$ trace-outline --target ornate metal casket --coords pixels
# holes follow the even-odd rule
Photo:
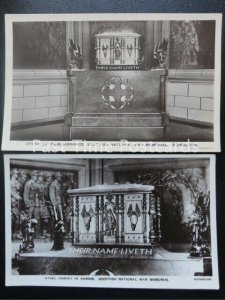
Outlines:
[[[96,55],[96,70],[102,70],[106,69],[110,66],[120,65],[122,70],[124,66],[135,66],[135,69],[139,69],[138,67],[140,64],[140,39],[141,35],[137,33],[127,32],[107,32],[103,33],[97,34],[95,36],[96,47],[95,45]]]
[[[71,217],[71,228],[73,244],[116,244],[139,244],[151,245],[159,242],[161,237],[160,224],[160,199],[154,194],[154,186],[128,183],[130,184],[99,185],[92,187],[70,190],[67,192],[72,196],[73,206]]]

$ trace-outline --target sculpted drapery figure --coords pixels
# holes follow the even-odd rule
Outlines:
[[[197,54],[199,51],[199,46],[198,35],[195,26],[194,22],[190,21],[185,21],[181,24],[177,21],[174,27],[174,32],[172,32],[173,46],[173,52],[174,58],[178,65],[182,67],[184,67],[197,66],[198,64]]]
[[[52,182],[49,187],[49,194],[51,203],[53,207],[54,215],[54,217],[56,221],[61,220],[63,220],[62,203],[62,194],[61,187],[62,175],[60,172],[55,175],[55,179]]]
[[[37,218],[37,211],[35,211],[35,209],[38,205],[38,196],[37,185],[36,181],[37,181],[38,172],[35,170],[31,172],[31,178],[25,183],[24,190],[24,201],[25,207],[27,211],[30,218]]]
[[[46,238],[48,234],[47,235],[48,223],[49,215],[46,203],[45,196],[45,190],[44,177],[43,173],[39,173],[37,180],[37,189],[38,195],[39,213],[40,232],[40,237],[42,238]]]
[[[22,198],[21,197],[19,194],[19,190],[20,186],[18,179],[18,175],[19,173],[17,169],[13,169],[11,173],[11,179],[10,183],[11,189],[11,209],[12,217],[11,215],[12,221],[12,232],[16,234],[17,235],[19,235],[20,219],[20,202]]]

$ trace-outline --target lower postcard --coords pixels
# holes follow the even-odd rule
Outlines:
[[[4,155],[5,171],[6,268],[6,286],[54,286],[126,288],[185,289],[219,289],[217,246],[215,178],[215,155],[100,155],[32,154],[20,155]]]

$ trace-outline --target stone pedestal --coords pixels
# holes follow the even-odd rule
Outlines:
[[[117,141],[124,139],[132,141],[156,141],[164,140],[165,127],[168,126],[168,117],[165,112],[165,70],[135,71],[131,70],[127,71],[119,71],[69,70],[68,75],[70,84],[69,93],[69,112],[65,117],[65,122],[63,130],[65,138],[70,140],[75,139],[102,141],[106,140]]]

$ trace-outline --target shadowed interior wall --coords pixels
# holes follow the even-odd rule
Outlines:
[[[161,220],[162,228],[162,242],[169,243],[178,244],[191,242],[192,235],[190,223],[192,217],[195,211],[196,205],[196,200],[189,186],[190,181],[192,186],[196,186],[200,190],[207,194],[209,190],[209,170],[207,162],[195,161],[190,168],[188,160],[174,162],[171,160],[157,162],[157,157],[154,162],[150,160],[145,160],[136,162],[132,159],[123,160],[121,164],[119,160],[112,162],[108,160],[104,161],[105,169],[105,177],[104,182],[124,183],[128,182],[154,185],[161,195],[161,212],[163,216]],[[163,181],[166,172],[170,172],[174,178],[178,175],[184,178],[183,184],[180,180],[175,180],[174,183]]]
[[[66,69],[66,22],[15,22],[13,25],[13,63],[14,69]]]

